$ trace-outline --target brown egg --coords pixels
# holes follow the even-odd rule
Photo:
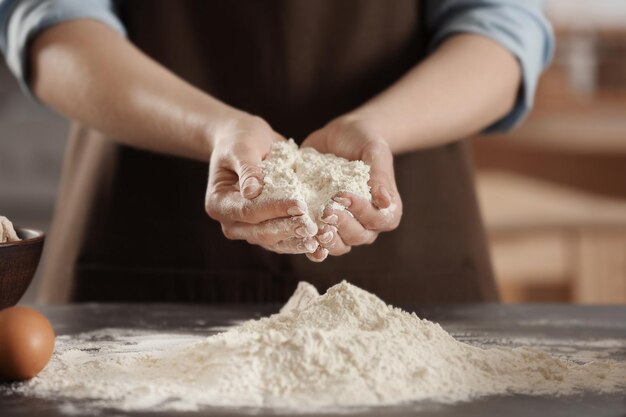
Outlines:
[[[46,366],[54,350],[55,334],[47,318],[31,308],[25,307],[12,307],[0,311],[0,377],[11,380],[25,380],[34,377]]]

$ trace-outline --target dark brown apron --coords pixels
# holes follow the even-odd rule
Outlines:
[[[397,181],[404,204],[404,216],[398,230],[381,235],[374,245],[356,247],[347,255],[330,258],[318,265],[302,256],[278,255],[240,241],[225,240],[218,223],[208,218],[204,210],[208,165],[123,147],[85,127],[75,125],[69,148],[55,222],[49,241],[42,301],[87,301],[280,302],[287,298],[301,279],[311,282],[322,291],[343,279],[372,291],[390,303],[431,303],[494,300],[496,293],[474,190],[472,170],[464,142],[396,157]],[[119,13],[133,42],[146,53],[189,82],[232,105],[265,118],[280,134],[300,140],[333,118],[352,109],[390,85],[423,57],[427,39],[421,19],[420,3],[414,0],[214,1],[133,0],[120,3]]]

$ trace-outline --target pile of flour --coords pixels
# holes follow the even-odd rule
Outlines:
[[[386,304],[374,295],[343,281],[320,296],[311,284],[301,283],[295,293],[279,314],[243,323],[224,332],[201,340],[192,340],[149,352],[107,354],[93,350],[97,343],[84,350],[62,349],[39,376],[17,388],[21,393],[48,398],[96,399],[98,405],[128,410],[196,410],[209,406],[238,407],[269,407],[294,411],[336,411],[340,407],[389,405],[426,399],[444,402],[461,401],[484,395],[519,393],[538,395],[571,394],[581,390],[612,392],[626,389],[626,363],[610,361],[595,361],[583,365],[531,348],[496,348],[484,349],[459,342],[436,324]]]
[[[11,221],[7,217],[0,216],[0,243],[6,243],[15,241],[19,241],[21,240],[18,236],[15,230]]]
[[[300,148],[291,138],[290,140],[274,143],[262,165],[264,173],[264,186],[258,201],[294,199],[304,203],[311,219],[321,225],[321,219],[322,213],[326,206],[331,205],[336,208],[340,208],[331,199],[340,192],[349,192],[363,197],[370,201],[371,196],[368,184],[370,167],[362,161],[350,161],[332,154],[323,154],[312,148]]]

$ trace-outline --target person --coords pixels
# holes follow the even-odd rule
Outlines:
[[[47,244],[41,302],[102,301],[276,302],[285,300],[301,279],[323,289],[345,278],[393,303],[467,302],[493,300],[497,297],[473,184],[472,169],[464,137],[480,131],[503,131],[516,125],[531,108],[538,78],[551,59],[553,39],[551,29],[541,12],[541,1],[521,0],[322,0],[134,1],[80,0],[0,0],[0,46],[10,68],[28,94],[73,121],[54,221]],[[260,164],[273,142],[292,137],[301,144],[353,160],[362,159],[371,166],[372,203],[351,195],[338,195],[346,211],[326,210],[324,227],[303,231],[301,210],[295,201],[278,201],[262,204],[255,200],[264,185]]]

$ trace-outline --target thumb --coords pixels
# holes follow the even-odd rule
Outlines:
[[[300,146],[302,148],[311,147],[319,151],[324,153],[328,152],[327,139],[327,131],[323,128],[313,132],[304,140]]]
[[[370,166],[370,185],[372,197],[374,205],[381,209],[389,207],[392,202],[395,189],[395,184],[393,162],[393,157],[388,145],[382,140],[378,140],[370,143],[365,150],[363,154],[363,161]]]
[[[263,160],[269,151],[272,143],[280,141],[287,141],[283,136],[271,130],[269,140],[262,141],[263,145],[256,144],[252,146],[249,142],[236,150],[233,155],[234,163],[234,167],[239,179],[239,187],[242,196],[247,199],[253,199],[262,193],[264,174],[261,165]]]
[[[261,167],[262,157],[252,149],[245,147],[247,148],[242,150],[236,155],[234,155],[234,167],[239,179],[239,187],[242,196],[247,199],[252,199],[256,197],[262,192],[263,184],[263,172]]]

